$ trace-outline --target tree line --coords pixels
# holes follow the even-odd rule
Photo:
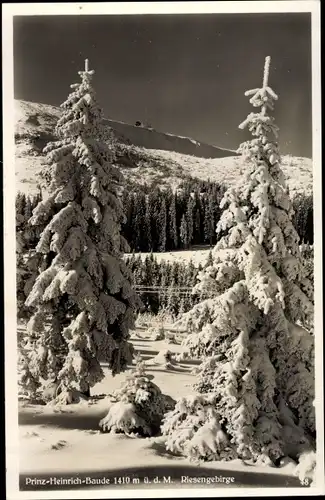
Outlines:
[[[220,202],[226,189],[224,185],[213,182],[191,179],[183,182],[175,192],[170,189],[161,189],[157,186],[151,191],[149,187],[135,185],[123,193],[123,204],[125,211],[125,222],[122,227],[122,233],[134,252],[160,252],[191,248],[194,245],[215,245],[219,239],[215,229],[221,215]],[[293,222],[302,242],[313,244],[313,199],[312,195],[299,194],[294,197],[293,206],[295,211]]]
[[[122,233],[133,251],[148,252],[159,252],[187,248],[194,244],[215,244],[217,239],[215,228],[220,216],[220,210],[218,206],[224,187],[216,183],[191,179],[183,183],[176,192],[155,188],[151,193],[149,188],[136,186],[122,194],[125,213],[125,222],[122,228]],[[172,314],[179,314],[179,309],[187,310],[192,306],[195,299],[182,293],[181,300],[178,299],[180,292],[177,287],[192,287],[196,282],[197,272],[201,269],[194,267],[193,263],[170,263],[163,261],[159,264],[153,256],[143,258],[134,256],[127,258],[133,272],[136,285],[140,285],[169,287],[171,290],[158,293],[145,293],[138,290],[145,309],[154,313],[166,307]],[[41,257],[34,252],[43,227],[32,227],[28,223],[34,209],[41,200],[41,195],[31,196],[18,192],[16,196],[17,262],[17,296],[19,316],[24,317],[28,312],[24,303],[37,275]],[[293,223],[302,243],[313,245],[313,196],[300,194],[295,196],[293,203],[294,212]]]
[[[143,305],[143,310],[155,314],[162,310],[168,311],[171,315],[176,316],[181,313],[190,310],[197,302],[199,297],[192,295],[192,288],[196,285],[198,273],[203,270],[203,268],[211,263],[212,255],[210,254],[204,267],[200,263],[197,268],[192,261],[186,262],[170,262],[163,260],[160,263],[152,253],[143,258],[140,254],[133,254],[126,258],[126,262],[133,275],[134,283]]]
[[[123,203],[126,219],[122,229],[122,234],[128,242],[132,250],[139,252],[161,252],[179,249],[186,249],[194,245],[206,244],[214,245],[218,239],[215,230],[216,224],[221,215],[220,203],[226,188],[221,184],[190,179],[192,180],[186,181],[173,192],[171,188],[163,189],[156,187],[152,189],[146,186],[136,186],[123,192]]]
[[[192,261],[186,262],[170,262],[163,260],[159,263],[155,256],[151,253],[144,258],[139,254],[132,253],[132,255],[126,257],[125,261],[132,273],[135,286],[142,302],[143,310],[155,314],[164,309],[174,316],[191,309],[197,302],[199,298],[186,289],[191,289],[197,282],[198,273],[205,267],[211,264],[211,252],[204,266],[200,264],[196,268]],[[16,196],[16,211],[17,253],[17,307],[20,318],[28,316],[28,309],[25,305],[25,301],[37,275],[37,269],[40,264],[40,257],[33,251],[40,237],[39,228],[33,228],[28,223],[34,209],[41,200],[40,194],[29,196],[19,192]],[[295,197],[293,205],[295,211],[293,222],[303,242],[313,245],[313,203],[312,196],[299,195]],[[192,192],[195,186],[200,189],[202,193],[208,193],[208,182],[194,182],[185,183],[186,190]],[[312,257],[306,254],[308,264],[313,261]],[[183,199],[180,191],[177,199]],[[148,287],[158,287],[149,291],[148,291]],[[144,188],[142,192],[146,195],[148,194]],[[161,189],[157,191],[166,195]],[[131,191],[129,195],[131,199],[133,194]]]

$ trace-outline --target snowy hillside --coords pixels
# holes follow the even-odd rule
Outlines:
[[[154,149],[170,151],[175,151],[183,154],[192,155],[204,158],[219,158],[233,155],[234,151],[217,147],[199,142],[189,138],[161,132],[141,126],[137,126],[118,121],[114,121],[109,119],[105,119],[105,124],[114,130],[115,134],[119,140],[125,144],[130,144],[148,149]],[[50,131],[60,114],[60,109],[49,105],[19,100],[15,100],[16,126],[15,135],[33,133],[34,131],[43,132]]]
[[[110,120],[105,120],[109,126],[113,128],[117,133],[120,136],[128,139],[133,145],[149,149],[172,151],[188,155],[192,155],[204,158],[219,158],[233,155],[234,151],[220,148],[197,141],[193,139],[172,134],[159,132],[153,129],[144,127],[139,127],[122,122],[118,122]]]
[[[117,160],[127,179],[141,183],[168,185],[175,187],[187,177],[194,177],[204,180],[208,179],[224,183],[229,185],[238,180],[238,176],[244,172],[240,157],[234,156],[234,152],[194,141],[190,139],[110,120],[106,120],[107,124],[113,128],[118,141]],[[38,182],[37,175],[41,169],[43,160],[42,151],[47,142],[53,138],[53,129],[61,111],[55,107],[48,105],[15,100],[15,139],[16,143],[15,162],[17,189],[27,193],[35,192]],[[287,178],[291,193],[296,192],[307,192],[312,190],[312,161],[307,158],[301,158],[286,156],[283,160],[283,169]]]

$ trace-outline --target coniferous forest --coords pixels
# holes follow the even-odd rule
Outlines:
[[[220,236],[216,233],[215,228],[220,219],[221,214],[220,203],[227,187],[216,183],[191,179],[181,184],[176,191],[156,188],[152,191],[149,187],[135,186],[124,191],[123,196],[123,205],[125,209],[126,220],[122,227],[122,233],[128,242],[132,250],[136,252],[161,252],[188,249],[196,245],[205,245],[214,246]],[[302,193],[294,196],[293,201],[294,216],[293,223],[299,235],[301,242],[313,245],[313,197]]]
[[[121,226],[121,233],[128,242],[133,253],[124,260],[130,269],[142,303],[142,309],[155,314],[162,310],[167,310],[176,317],[180,311],[187,311],[196,303],[197,297],[190,293],[190,289],[195,285],[198,273],[203,269],[202,265],[194,266],[192,262],[174,262],[162,261],[158,263],[157,258],[152,253],[165,252],[183,249],[191,249],[197,245],[212,246],[221,238],[214,228],[219,221],[221,212],[219,205],[225,188],[219,184],[193,179],[183,183],[174,194],[171,190],[157,188],[149,195],[150,189],[136,184],[132,189],[124,190],[122,197],[125,216],[125,221]],[[27,251],[19,253],[18,298],[20,314],[24,315],[26,307],[24,303],[37,268],[37,257],[27,260],[26,255],[30,253],[37,240],[37,232],[35,228],[27,227],[27,223],[34,209],[41,199],[40,195],[29,196],[19,192],[16,197],[17,229],[19,244]],[[312,195],[299,194],[294,197],[293,202],[294,213],[293,224],[300,238],[300,244],[313,246],[313,200]],[[143,288],[157,286],[162,290],[142,292]],[[143,259],[140,252],[151,253]],[[210,254],[205,267],[211,260]]]

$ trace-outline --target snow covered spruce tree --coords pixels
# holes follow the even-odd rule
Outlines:
[[[63,113],[57,124],[56,130],[57,142],[48,143],[44,151],[47,156],[43,174],[49,193],[48,198],[38,204],[29,223],[36,225],[47,219],[50,212],[54,210],[54,216],[48,220],[35,250],[44,256],[47,264],[37,278],[26,302],[34,311],[28,325],[30,343],[29,354],[29,366],[34,379],[56,384],[57,402],[66,403],[77,401],[81,394],[88,396],[90,388],[103,378],[100,360],[106,361],[114,374],[124,371],[132,359],[132,346],[128,342],[129,330],[134,320],[134,311],[138,304],[138,299],[131,283],[131,276],[120,255],[128,247],[120,234],[120,225],[124,218],[122,205],[117,193],[122,179],[120,172],[112,163],[112,152],[107,142],[107,134],[103,126],[101,111],[97,104],[92,82],[93,70],[89,72],[87,59],[85,69],[79,72],[81,83],[71,85],[73,91],[62,105]]]
[[[163,394],[157,385],[152,380],[154,376],[146,374],[145,365],[138,357],[135,369],[126,379],[121,388],[115,391],[111,397],[108,409],[108,414],[98,423],[104,432],[113,432],[130,434],[135,433],[142,436],[151,436],[159,433],[163,415],[174,407],[175,402],[170,396]]]
[[[223,212],[217,227],[222,236],[212,253],[213,263],[201,272],[198,290],[208,289],[211,298],[203,300],[177,322],[193,332],[185,339],[185,345],[193,355],[205,358],[199,369],[196,389],[200,395],[197,399],[187,398],[178,402],[173,412],[166,415],[162,429],[169,449],[196,458],[215,460],[237,458],[276,463],[279,458],[286,455],[297,458],[305,449],[312,450],[315,436],[314,386],[313,289],[305,274],[299,249],[299,238],[291,222],[292,208],[280,166],[280,157],[277,145],[277,127],[269,113],[277,96],[268,85],[270,57],[265,60],[263,86],[246,92],[253,106],[262,109],[249,115],[239,128],[248,128],[254,138],[240,146],[239,150],[249,163],[246,177],[233,189],[227,190],[221,203]]]

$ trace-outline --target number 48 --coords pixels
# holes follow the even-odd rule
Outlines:
[[[300,481],[301,485],[306,486],[310,485],[309,484],[309,479],[307,478],[302,479]]]

